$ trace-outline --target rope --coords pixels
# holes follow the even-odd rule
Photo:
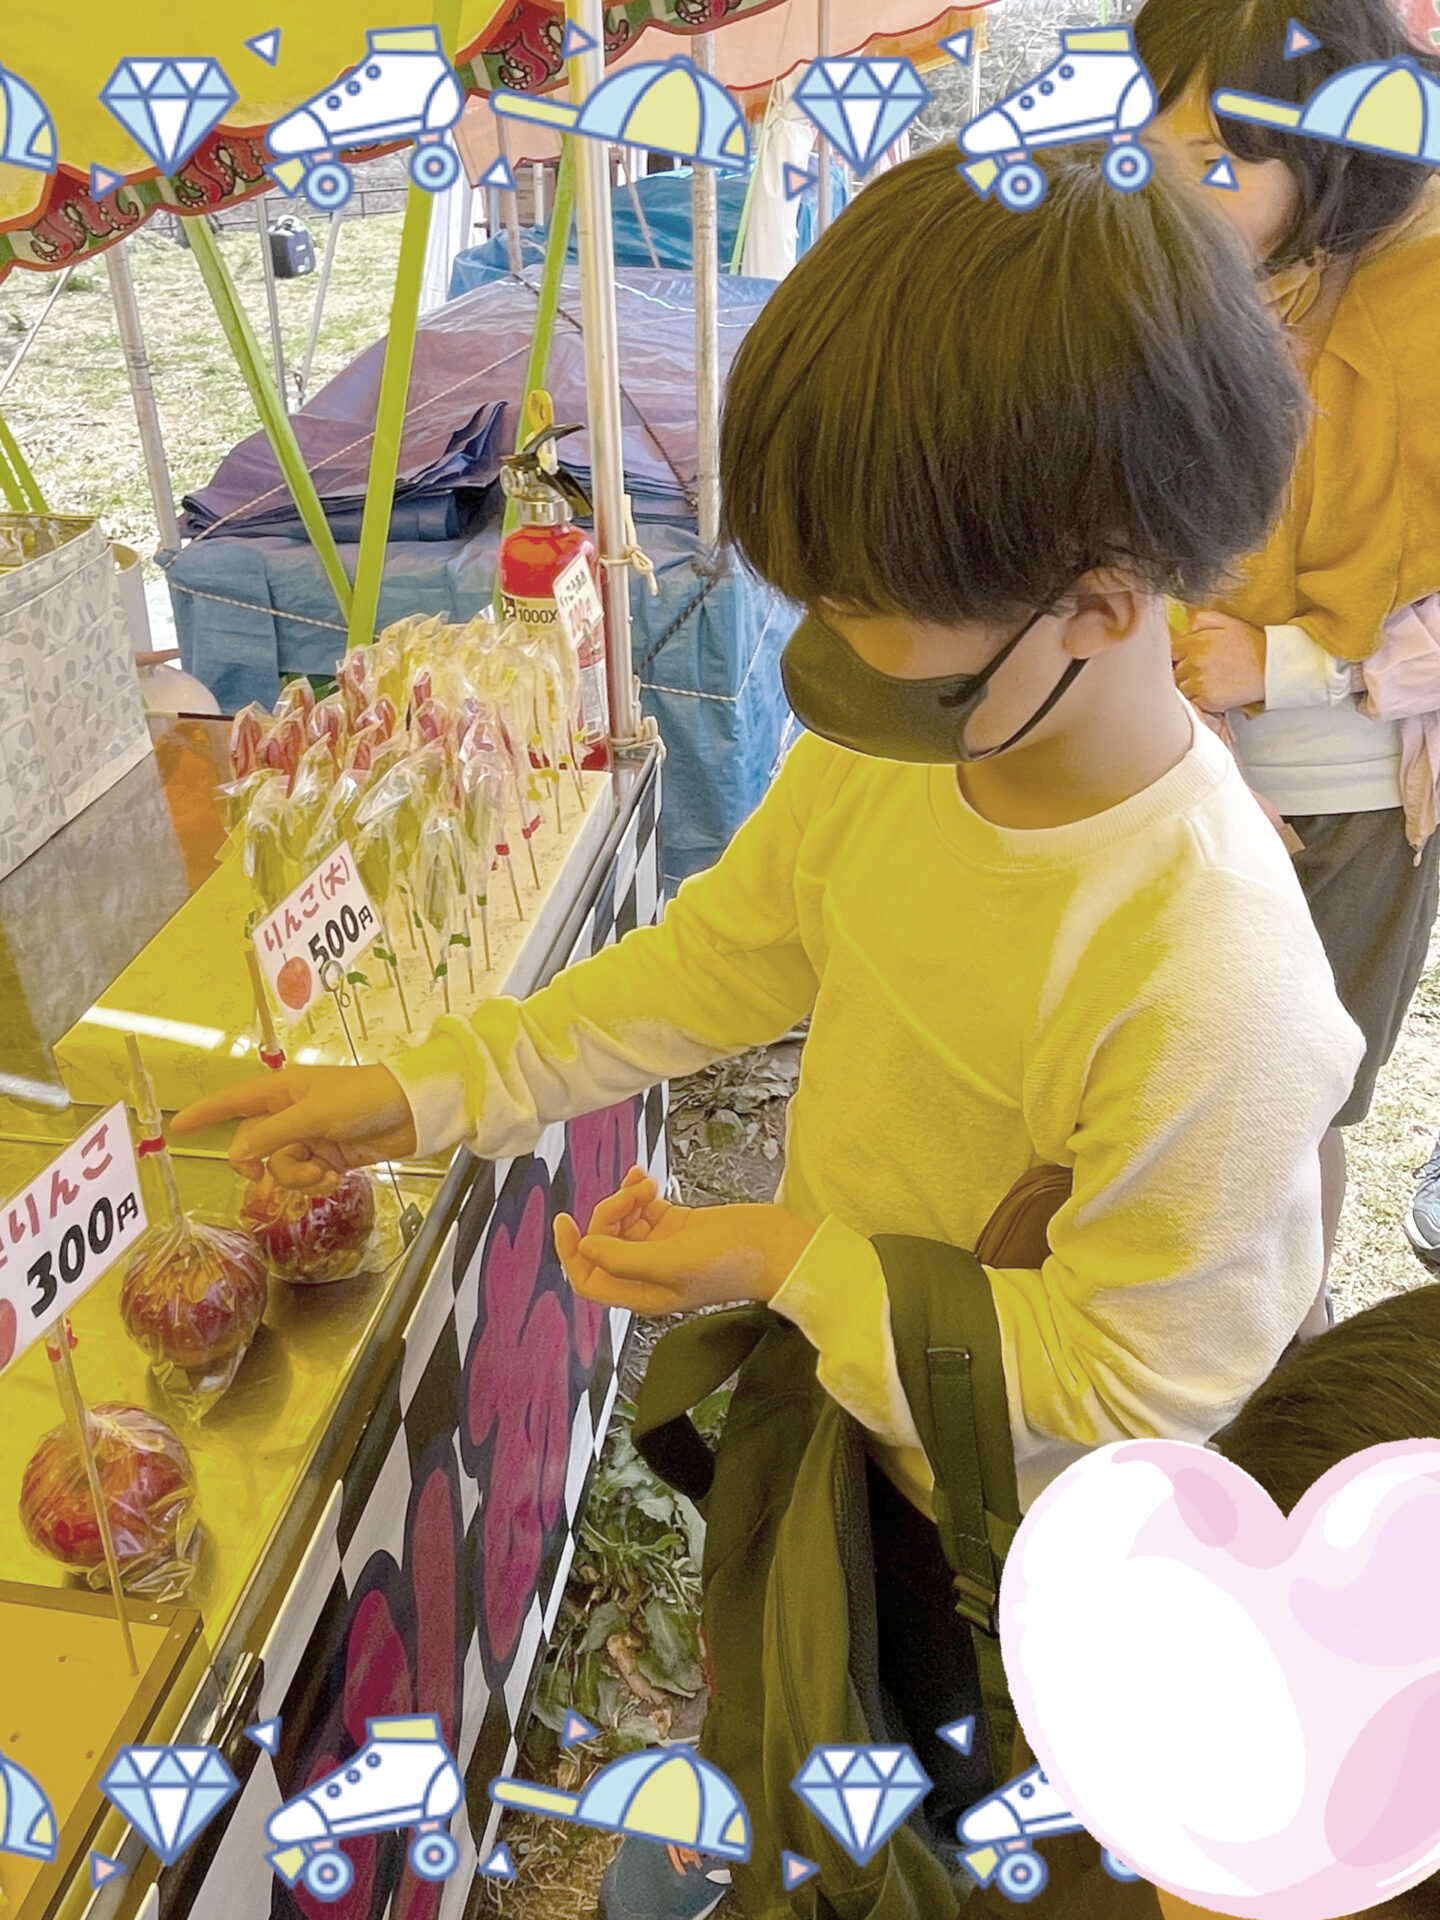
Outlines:
[[[343,635],[348,635],[348,628],[341,624],[270,606],[247,602],[194,587],[184,582],[176,583],[178,590],[193,597],[269,616],[273,620],[285,620],[313,626]]]

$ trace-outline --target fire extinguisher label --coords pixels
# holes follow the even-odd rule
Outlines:
[[[556,617],[575,652],[579,668],[584,736],[588,744],[604,739],[610,732],[603,632],[604,608],[587,555],[582,552],[555,576],[553,587]]]

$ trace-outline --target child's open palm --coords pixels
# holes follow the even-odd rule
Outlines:
[[[811,1230],[781,1207],[760,1204],[692,1209],[663,1200],[655,1180],[633,1167],[617,1192],[596,1206],[585,1235],[571,1215],[557,1215],[554,1228],[556,1252],[575,1291],[599,1303],[655,1316],[736,1301],[768,1301],[780,1287],[811,1237]]]

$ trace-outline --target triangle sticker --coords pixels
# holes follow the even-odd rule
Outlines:
[[[974,34],[972,28],[940,40],[940,47],[960,64],[968,65],[972,59]]]
[[[841,1789],[841,1797],[845,1806],[856,1843],[861,1849],[866,1846],[874,1829],[883,1796],[883,1789],[871,1786],[848,1786]]]
[[[567,1712],[560,1742],[562,1750],[597,1737],[598,1729],[573,1710]]]
[[[504,155],[500,155],[480,178],[479,186],[512,192],[516,191],[516,183],[512,168]]]
[[[1223,156],[1203,175],[1203,184],[1223,190],[1237,191],[1239,183],[1232,164],[1228,157]]]
[[[1285,60],[1292,60],[1310,52],[1319,50],[1323,43],[1305,28],[1297,19],[1292,18],[1288,21],[1284,54]]]
[[[247,48],[272,67],[277,64],[281,30],[277,28],[247,39],[244,44]]]
[[[597,47],[598,42],[573,22],[568,22],[561,46],[562,58],[568,60]]]
[[[478,1870],[484,1876],[513,1882],[516,1877],[516,1870],[507,1846],[501,1842],[492,1852]]]
[[[789,201],[799,197],[810,187],[818,184],[818,170],[799,168],[786,161],[783,170],[783,179],[785,198]]]
[[[273,1756],[278,1750],[282,1721],[277,1717],[253,1725],[245,1729],[245,1737]]]
[[[123,1875],[128,1871],[122,1863],[96,1850],[92,1850],[89,1855],[89,1868],[92,1890],[96,1890],[113,1878]]]
[[[962,1754],[969,1755],[973,1747],[975,1721],[974,1716],[966,1716],[939,1727],[937,1731],[940,1738],[944,1740]]]
[[[782,1874],[784,1887],[787,1893],[815,1876],[819,1871],[818,1865],[804,1857],[789,1851],[783,1851],[782,1856]]]
[[[92,163],[90,170],[90,197],[97,202],[111,193],[123,183],[123,176]]]

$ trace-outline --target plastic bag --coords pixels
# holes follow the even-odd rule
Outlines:
[[[241,1220],[253,1236],[274,1277],[297,1285],[317,1285],[347,1279],[363,1271],[374,1271],[384,1265],[377,1226],[378,1216],[376,1183],[366,1171],[356,1169],[343,1175],[334,1191],[327,1195],[309,1195],[279,1187],[268,1173],[248,1187],[241,1208]]]
[[[89,1411],[93,1449],[125,1593],[160,1601],[181,1599],[196,1571],[198,1540],[195,1479],[191,1463],[179,1438],[163,1418],[145,1409],[110,1402]],[[30,1544],[79,1574],[97,1591],[109,1585],[97,1515],[80,1451],[67,1424],[45,1434],[24,1470],[19,1513]]]
[[[191,1418],[200,1418],[230,1386],[261,1324],[269,1297],[266,1262],[251,1235],[185,1217],[178,1225],[165,1224],[150,1231],[132,1255],[121,1286],[120,1309],[126,1330],[147,1355],[157,1382]]]

